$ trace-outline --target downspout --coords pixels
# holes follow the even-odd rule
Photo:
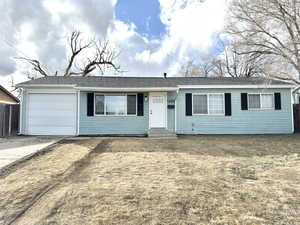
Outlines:
[[[292,133],[296,132],[294,130],[294,112],[293,103],[291,102],[291,114],[292,126]],[[293,92],[294,94],[294,92],[292,88],[290,89],[291,91],[291,101],[293,101],[292,100],[294,96]],[[298,87],[297,89],[299,89]]]
[[[300,86],[297,87],[293,89],[291,89],[292,91],[292,95],[293,103],[297,102],[296,101],[295,96],[295,94],[298,90],[299,92]],[[300,102],[299,103],[300,105]]]
[[[175,132],[177,135],[177,99],[179,92],[179,87],[176,91],[175,104]]]
[[[80,90],[78,90],[77,93],[77,133],[76,131],[78,137],[80,134]]]
[[[22,135],[23,134],[22,130],[23,128],[22,124],[23,126],[23,102],[24,96],[23,98],[24,92],[23,88],[19,89],[21,90],[21,94],[20,103],[19,102],[20,106],[19,119],[19,128],[18,135]]]

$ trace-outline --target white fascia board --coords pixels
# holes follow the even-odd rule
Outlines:
[[[26,85],[16,85],[16,87],[29,88],[73,88],[77,86],[75,85],[58,85],[42,84],[34,84],[28,85],[24,84]]]
[[[177,88],[172,87],[168,87],[150,88],[109,88],[99,87],[101,88],[93,87],[74,87],[75,89],[83,91],[91,91],[108,92],[143,92],[160,91],[176,91],[179,89]]]
[[[291,89],[295,87],[292,85],[179,85],[178,88],[181,89],[246,89],[255,89],[259,88],[262,89],[269,88],[267,89],[274,88],[287,88]]]
[[[35,93],[46,94],[46,93],[50,94],[55,93],[53,94],[58,93],[62,94],[65,93],[76,93],[76,90],[72,88],[73,89],[67,88],[29,88],[31,89],[26,89],[27,93]]]

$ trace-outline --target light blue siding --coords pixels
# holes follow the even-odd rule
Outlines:
[[[177,98],[177,133],[182,134],[256,134],[279,133],[292,133],[293,131],[291,105],[291,94],[290,89],[206,89],[208,90],[201,89],[197,90],[193,89],[194,90],[181,90]],[[210,115],[201,115],[185,116],[185,93],[231,93],[232,103],[232,116],[228,116],[220,115],[216,116]],[[241,100],[240,93],[273,93],[275,92],[280,92],[281,94],[282,110],[277,110],[273,109],[269,110],[253,110],[241,111]]]
[[[291,104],[291,96],[290,89],[202,89],[194,90],[180,90],[179,93],[173,92],[168,92],[168,104],[174,104],[176,98],[176,109],[167,109],[167,118],[168,130],[175,131],[175,118],[177,119],[176,124],[176,133],[181,134],[251,134],[286,133],[292,133],[293,131]],[[87,92],[81,92],[80,103],[80,135],[99,134],[147,134],[149,126],[149,102],[144,102],[144,116],[140,117],[136,116],[101,116],[87,117],[86,112],[86,96]],[[232,103],[232,116],[228,116],[220,115],[216,116],[212,115],[203,115],[185,116],[185,93],[231,93]],[[240,93],[272,93],[281,92],[282,110],[277,110],[273,109],[269,110],[241,110],[241,104]],[[150,94],[145,93],[146,97]]]
[[[146,103],[144,97],[144,116],[99,116],[87,117],[87,92],[81,92],[80,99],[80,125],[79,134],[82,135],[98,135],[96,134],[104,135],[106,134],[124,135],[147,134],[149,125],[148,112],[148,100]]]
[[[168,92],[168,105],[174,104],[176,99],[176,109],[167,109],[167,128],[171,131],[175,131],[179,134],[260,134],[283,133],[293,133],[293,120],[291,108],[291,94],[290,89],[199,89],[181,90],[178,92]],[[99,134],[126,135],[147,134],[149,126],[149,96],[144,103],[144,116],[100,116],[88,117],[86,112],[87,108],[87,92],[80,92],[80,104],[79,135],[95,135]],[[231,93],[232,103],[232,116],[227,116],[221,115],[217,116],[209,115],[203,115],[185,116],[185,93]],[[274,93],[279,91],[281,94],[282,110],[241,110],[241,93]],[[22,106],[22,122],[21,133],[26,134],[27,91],[24,91]],[[144,93],[147,97],[150,93]]]

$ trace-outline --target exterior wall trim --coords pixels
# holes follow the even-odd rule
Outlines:
[[[46,94],[59,93],[61,94],[66,93],[64,94],[72,93],[76,93],[76,90],[72,89],[50,89],[45,88],[41,89],[27,89],[27,93],[35,93]]]
[[[73,88],[77,86],[75,85],[58,85],[42,84],[34,84],[28,85],[30,84],[26,85],[26,84],[24,85],[17,85],[15,86],[22,88],[20,87],[25,88]]]
[[[109,92],[143,92],[160,91],[160,92],[167,91],[174,91],[178,90],[178,88],[170,87],[166,87],[158,88],[154,87],[150,88],[106,88],[100,87],[102,88],[92,87],[76,87],[73,89],[77,89],[83,91],[92,91]]]
[[[264,89],[268,88],[272,89],[277,88],[287,88],[291,89],[295,87],[291,85],[179,85],[178,88],[181,89],[227,89],[225,88],[232,89],[239,89],[243,88],[252,89]]]

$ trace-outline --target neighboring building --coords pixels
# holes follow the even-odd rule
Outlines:
[[[17,104],[19,103],[19,99],[17,98],[7,90],[3,87],[0,84],[0,103],[9,104]]]
[[[129,135],[147,134],[153,128],[159,128],[180,134],[260,134],[283,133],[293,133],[292,91],[293,85],[280,81],[259,79],[261,78],[220,78],[170,77],[166,78],[152,77],[69,77],[52,76],[29,81],[17,85],[22,89],[21,110],[21,122],[20,133],[28,135]]]

